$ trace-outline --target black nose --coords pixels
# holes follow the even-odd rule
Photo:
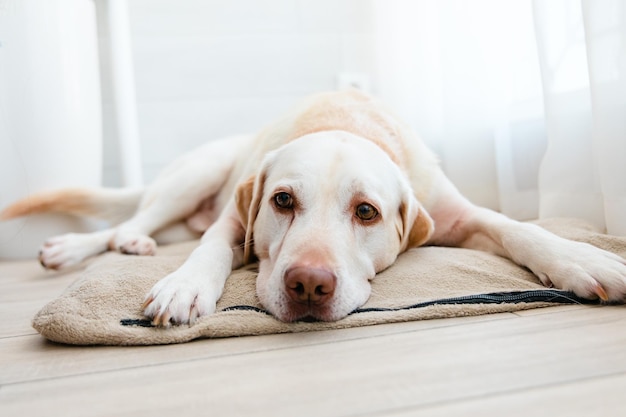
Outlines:
[[[292,301],[303,304],[307,304],[320,305],[326,303],[333,296],[336,286],[336,276],[329,271],[320,268],[298,267],[294,267],[287,270],[284,277],[286,292]]]

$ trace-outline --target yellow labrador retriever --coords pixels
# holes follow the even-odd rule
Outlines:
[[[4,209],[2,219],[51,210],[107,217],[132,208],[134,215],[114,228],[89,234],[69,234],[49,239],[43,246],[39,259],[46,268],[62,268],[109,249],[140,255],[153,255],[157,244],[150,235],[185,224],[185,229],[204,233],[200,244],[179,269],[162,279],[148,292],[144,305],[145,313],[157,325],[193,323],[198,317],[213,313],[230,271],[256,258],[260,263],[256,289],[262,305],[279,320],[294,321],[302,319],[339,320],[366,302],[370,294],[370,279],[391,265],[402,251],[425,244],[471,248],[496,253],[532,270],[545,285],[573,291],[579,296],[610,301],[623,301],[626,295],[626,260],[590,245],[562,239],[535,225],[517,222],[488,209],[477,207],[464,198],[444,175],[435,157],[411,131],[367,95],[351,91],[316,95],[279,122],[254,137],[242,137],[213,142],[175,161],[142,193],[123,190],[65,190],[39,194]]]

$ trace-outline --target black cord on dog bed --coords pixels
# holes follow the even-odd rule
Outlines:
[[[563,304],[598,304],[599,300],[590,300],[579,297],[572,292],[550,289],[543,289],[539,290],[533,290],[513,292],[500,292],[447,298],[443,299],[427,301],[403,307],[393,308],[376,307],[368,308],[360,308],[353,311],[348,315],[371,312],[384,312],[408,310],[423,308],[435,305],[478,304],[528,303],[541,302],[545,302]],[[120,324],[124,326],[155,327],[149,319],[121,319]],[[253,306],[245,305],[238,305],[225,308],[220,311],[252,311],[268,315],[272,315],[267,311]]]

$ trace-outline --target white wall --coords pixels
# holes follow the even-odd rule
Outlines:
[[[143,163],[144,180],[149,182],[163,166],[177,155],[209,140],[233,134],[254,132],[277,117],[291,105],[307,94],[336,88],[339,73],[363,73],[375,79],[374,23],[369,0],[131,0],[129,6]],[[104,185],[115,186],[120,184],[119,167],[113,127],[107,49],[108,36],[104,27],[100,32],[101,59],[104,108]]]

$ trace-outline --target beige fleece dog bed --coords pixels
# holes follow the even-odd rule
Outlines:
[[[340,321],[330,323],[320,322],[282,323],[265,312],[255,296],[255,273],[253,267],[234,271],[228,280],[215,314],[201,318],[192,326],[175,326],[167,329],[154,327],[142,315],[140,307],[145,295],[155,282],[180,266],[196,243],[190,242],[161,248],[155,257],[134,257],[111,253],[105,255],[90,265],[78,280],[57,299],[46,305],[33,319],[33,327],[45,337],[56,342],[83,345],[138,345],[180,343],[196,339],[333,329],[406,321],[515,311],[558,304],[587,302],[565,292],[544,288],[536,277],[528,271],[503,258],[481,252],[455,248],[424,247],[411,250],[400,256],[395,264],[377,276],[372,285],[372,296],[365,305]],[[586,224],[576,220],[555,219],[539,223],[544,227],[564,237],[589,243],[626,257],[626,238],[603,235]]]

